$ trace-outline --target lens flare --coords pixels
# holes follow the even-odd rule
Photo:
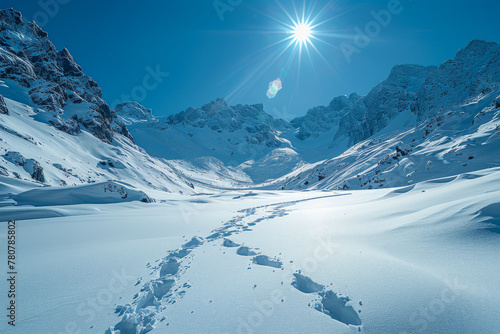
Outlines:
[[[270,100],[271,99],[275,98],[277,94],[282,88],[282,83],[280,79],[281,78],[279,78],[275,80],[271,82],[270,82],[268,91],[267,92],[267,96]]]
[[[320,8],[318,0],[275,0],[270,2],[274,2],[278,10],[261,11],[254,8],[257,13],[275,22],[272,30],[257,30],[257,34],[265,34],[268,38],[272,34],[282,35],[281,38],[272,39],[270,44],[247,55],[244,60],[250,69],[246,72],[245,79],[229,93],[226,99],[234,99],[249,92],[252,86],[259,83],[262,76],[267,75],[267,71],[280,62],[282,68],[287,70],[287,74],[293,73],[296,83],[300,81],[301,70],[306,56],[314,76],[318,77],[316,70],[318,60],[323,61],[333,74],[337,72],[330,62],[322,53],[325,47],[338,50],[338,46],[331,43],[331,38],[345,38],[350,36],[340,34],[337,27],[333,24],[335,20],[347,11],[335,4],[341,0],[323,0],[325,4]],[[283,72],[279,78],[270,83],[267,93],[268,98],[274,99],[282,87],[281,79],[288,80]],[[297,71],[288,71],[296,65]],[[327,28],[328,22],[332,23]],[[275,13],[270,16],[270,12]]]

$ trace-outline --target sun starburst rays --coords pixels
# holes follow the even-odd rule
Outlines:
[[[302,52],[305,50],[309,59],[311,64],[313,63],[310,48],[321,57],[320,58],[326,61],[325,57],[321,53],[319,49],[314,44],[314,40],[334,48],[335,46],[330,43],[325,41],[317,36],[327,36],[331,37],[335,35],[330,31],[322,31],[317,29],[327,23],[332,21],[336,17],[330,17],[319,22],[319,20],[333,4],[334,0],[330,0],[324,7],[316,11],[318,0],[314,1],[307,9],[305,0],[302,2],[302,6],[298,8],[293,0],[291,1],[292,5],[293,15],[281,4],[279,0],[275,0],[275,1],[290,21],[290,24],[277,20],[287,31],[287,33],[292,35],[292,39],[294,43],[292,54],[298,53],[299,61],[299,67],[302,56]],[[328,67],[333,68],[330,64]]]
[[[262,31],[258,32],[267,35],[281,34],[285,35],[278,40],[274,41],[260,49],[253,52],[244,58],[251,63],[256,56],[260,55],[264,58],[255,63],[250,75],[233,91],[229,94],[228,98],[236,98],[244,93],[264,75],[268,75],[267,71],[277,63],[282,64],[282,75],[296,63],[297,67],[296,75],[300,76],[303,58],[307,58],[307,65],[312,68],[313,72],[317,76],[315,68],[318,64],[317,60],[321,59],[319,63],[325,63],[328,69],[335,73],[335,69],[328,61],[316,44],[320,43],[323,47],[338,48],[334,44],[329,42],[334,38],[344,37],[331,29],[321,28],[336,19],[340,13],[333,14],[332,10],[335,0],[330,0],[322,8],[318,4],[318,0],[313,1],[301,0],[284,0],[291,3],[286,7],[282,4],[283,0],[273,0],[282,13],[282,15],[268,11],[264,12],[254,8],[257,13],[266,17],[275,23],[275,27],[270,31]],[[295,4],[300,1],[300,6]]]
[[[298,43],[303,44],[309,42],[313,32],[309,24],[303,22],[294,27],[293,32],[294,38]]]

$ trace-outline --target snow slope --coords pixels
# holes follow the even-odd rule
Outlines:
[[[499,87],[463,105],[447,109],[406,130],[402,127],[392,131],[388,129],[365,141],[358,143],[339,156],[316,164],[307,165],[265,186],[274,189],[278,186],[283,189],[367,189],[411,185],[423,181],[487,168],[500,166],[500,109],[498,103],[500,99]],[[405,111],[393,122],[405,121],[413,116],[410,111]]]
[[[72,186],[117,180],[147,192],[160,191],[186,193],[202,192],[210,189],[244,187],[252,183],[248,176],[241,171],[218,164],[200,164],[184,162],[168,161],[148,155],[146,151],[132,142],[128,137],[116,132],[111,143],[106,143],[85,129],[70,133],[53,125],[51,120],[57,120],[57,116],[32,106],[24,88],[9,80],[0,81],[0,93],[5,96],[3,100],[8,113],[0,115],[0,176],[32,181],[32,187],[47,185],[55,187]],[[64,107],[78,113],[79,106]]]
[[[72,214],[62,218],[44,218],[19,221],[17,227],[23,241],[20,247],[20,287],[18,332],[36,333],[122,333],[207,333],[413,333],[496,333],[500,324],[497,316],[500,291],[497,282],[500,272],[496,265],[499,254],[499,218],[500,172],[497,168],[419,183],[412,187],[365,191],[253,192],[231,192],[193,196],[167,195],[155,203],[73,204],[52,207]],[[14,333],[3,321],[0,325],[2,333]],[[5,225],[2,225],[2,241],[6,236]]]
[[[245,186],[249,183],[248,176],[241,172],[219,166],[217,170],[207,171],[190,164],[189,169],[196,171],[194,181],[184,175],[175,162],[169,163],[158,158],[153,158],[135,143],[127,128],[128,124],[139,117],[155,120],[150,111],[137,104],[131,103],[116,107],[123,117],[118,118],[116,111],[111,109],[102,98],[101,89],[93,79],[83,73],[82,69],[73,59],[68,50],[57,51],[45,32],[33,22],[24,22],[20,12],[10,9],[0,11],[0,175],[16,179],[33,180],[33,188],[41,184],[62,187],[117,180],[145,191],[158,191],[191,193],[209,188]],[[225,181],[217,182],[213,175],[225,175]]]
[[[42,122],[35,120],[44,114],[37,113],[30,107],[6,98],[5,100],[9,111],[9,115],[0,115],[0,170],[3,176],[27,180],[31,180],[34,187],[44,184],[54,186],[72,186],[112,180],[119,180],[139,188],[161,189],[165,191],[186,192],[193,191],[188,180],[176,170],[147,155],[144,151],[134,145],[125,137],[117,135],[113,143],[109,144],[103,142],[86,131],[73,135],[68,134]],[[34,177],[33,163],[28,164],[29,160],[37,164],[43,179]]]

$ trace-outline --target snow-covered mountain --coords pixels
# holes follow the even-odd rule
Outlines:
[[[473,41],[466,48],[459,51],[454,59],[443,63],[440,67],[396,66],[391,72],[389,78],[376,86],[364,97],[337,98],[344,102],[339,109],[343,110],[334,139],[331,146],[358,143],[332,159],[304,167],[278,181],[283,189],[355,189],[394,186],[402,186],[437,177],[443,177],[500,165],[499,137],[500,63],[500,45],[481,41]],[[301,126],[313,117],[313,111],[294,124]]]
[[[477,97],[490,92],[500,83],[500,44],[475,40],[471,42],[468,46],[457,53],[456,57],[451,60],[445,62],[439,67],[437,71],[433,71],[427,78],[424,84],[418,92],[418,96],[412,106],[412,111],[422,119],[428,114],[434,112],[444,110],[461,103],[476,99]]]
[[[122,103],[118,104],[114,109],[119,118],[128,126],[140,122],[148,122],[156,120],[152,113],[152,109],[148,109],[136,102],[130,101],[131,102]]]
[[[95,183],[105,183],[102,187],[103,192],[108,181],[121,182],[129,186],[151,191],[194,193],[197,186],[199,191],[209,188],[242,186],[249,183],[248,177],[241,172],[228,170],[223,165],[214,170],[208,170],[188,164],[178,168],[179,164],[152,157],[134,143],[126,125],[140,117],[150,120],[154,119],[150,111],[131,102],[133,108],[122,105],[115,108],[123,115],[119,118],[115,110],[111,110],[101,96],[101,89],[93,79],[84,74],[80,66],[75,63],[68,50],[57,51],[45,32],[33,22],[24,22],[20,12],[10,9],[0,11],[0,172],[3,177],[31,181],[31,187],[46,185],[57,187],[74,186]],[[195,178],[185,175],[184,170]]]
[[[179,159],[192,161],[201,157],[215,157],[230,166],[235,166],[252,159],[266,155],[274,149],[291,146],[283,136],[283,132],[292,130],[291,126],[283,120],[276,120],[264,111],[262,105],[245,106],[239,105],[232,107],[227,105],[225,99],[219,98],[199,108],[193,108],[165,118],[151,118],[148,113],[143,113],[144,107],[132,102],[119,105],[116,109],[117,113],[127,124],[138,145],[142,146],[152,155],[168,159]],[[131,119],[130,114],[137,115]]]
[[[57,51],[45,32],[33,22],[24,22],[20,13],[11,9],[0,11],[0,78],[4,81],[0,91],[0,110],[4,119],[1,130],[24,139],[29,146],[38,143],[54,148],[54,135],[74,142],[74,148],[64,144],[63,155],[34,149],[3,142],[2,169],[6,176],[29,179],[54,186],[106,181],[112,179],[124,181],[137,187],[191,192],[193,188],[244,187],[252,186],[291,189],[315,188],[320,189],[398,186],[423,180],[427,177],[449,175],[451,160],[455,174],[498,164],[494,147],[495,137],[491,130],[497,126],[495,103],[498,94],[500,45],[474,40],[453,59],[438,66],[398,65],[393,68],[388,77],[363,96],[354,94],[334,98],[328,106],[317,107],[290,122],[274,118],[266,112],[261,104],[229,106],[222,97],[198,108],[191,108],[167,117],[155,117],[152,111],[135,102],[120,103],[112,111],[102,98],[101,90],[93,79],[84,74],[66,49]],[[466,139],[472,136],[484,138],[484,144],[493,145],[486,156],[463,161],[460,157],[477,144]],[[73,156],[80,164],[62,164],[62,157]],[[89,146],[104,147],[106,152],[89,152]],[[457,158],[443,158],[444,151],[454,151]],[[86,137],[96,144],[84,146],[80,137]],[[92,156],[92,160],[78,159],[78,155]],[[42,128],[45,134],[35,138]],[[441,149],[436,149],[438,138]]]
[[[389,122],[401,112],[409,108],[426,79],[430,74],[436,71],[436,67],[424,67],[416,65],[400,65],[393,68],[388,78],[377,85],[365,96],[361,97],[354,93],[348,97],[342,96],[335,98],[328,106],[313,108],[305,116],[297,118],[290,122],[299,130],[297,138],[304,140],[313,137],[318,137],[323,133],[335,128],[334,139],[347,138],[348,144],[354,144],[371,136],[387,126]]]
[[[477,114],[495,115],[494,102],[498,93],[500,53],[498,44],[473,40],[465,49],[459,51],[454,59],[439,66],[399,65],[394,67],[387,78],[379,83],[364,96],[354,94],[334,98],[329,105],[313,108],[304,115],[289,122],[274,119],[263,110],[261,105],[229,107],[223,99],[218,99],[200,108],[192,108],[164,119],[154,117],[141,106],[131,103],[137,109],[131,122],[130,111],[116,111],[128,126],[136,141],[152,155],[165,158],[191,161],[215,157],[225,165],[237,167],[251,177],[255,183],[296,189],[307,188],[370,187],[374,176],[366,177],[367,170],[384,174],[383,181],[375,186],[399,186],[426,178],[426,173],[417,172],[418,176],[407,167],[406,173],[377,168],[389,156],[395,154],[397,145],[420,147],[411,151],[428,151],[426,147],[435,143],[426,139],[439,136],[454,139],[477,135],[480,131],[482,136],[489,134],[489,130],[483,133],[484,118],[476,118],[473,127],[469,118],[462,117],[458,120],[450,116],[462,113],[463,105],[467,106],[464,114],[473,117]],[[423,162],[412,162],[420,165],[443,160],[438,151]],[[476,162],[459,162],[467,166],[453,170],[457,172],[479,168]],[[456,154],[463,154],[475,144],[465,141]],[[492,167],[499,162],[493,152],[491,157],[484,157]],[[435,175],[444,176],[451,171],[447,168],[432,168],[440,171]],[[441,131],[449,122],[454,124],[447,127],[445,136]],[[366,151],[366,139],[373,148]],[[491,126],[496,126],[495,118],[490,118]],[[425,171],[431,167],[419,167],[417,171]],[[348,169],[349,173],[337,164]]]
[[[143,147],[152,155],[169,159],[198,160],[204,157],[215,157],[227,166],[237,166],[243,170],[257,183],[276,178],[295,170],[307,163],[312,163],[336,156],[354,144],[373,135],[387,127],[401,112],[409,110],[416,97],[417,93],[430,73],[436,71],[436,67],[424,67],[413,65],[395,66],[388,78],[376,86],[365,96],[361,97],[354,93],[348,97],[343,96],[335,98],[328,106],[314,108],[305,115],[289,122],[275,119],[264,111],[262,105],[229,107],[224,99],[220,98],[200,108],[192,108],[164,119],[152,117],[151,112],[144,112],[145,108],[133,102],[118,106],[116,112],[129,129],[138,144]]]
[[[314,164],[307,165],[271,183],[269,187],[274,188],[278,185],[283,189],[368,189],[409,185],[430,179],[451,176],[492,167],[500,167],[500,87],[496,87],[493,91],[470,103],[439,112],[410,128],[403,130],[394,127],[374,137],[358,143],[339,156]],[[408,110],[399,115],[402,122],[415,116]],[[397,117],[393,122],[393,127],[398,121]]]
[[[356,93],[348,97],[343,96],[335,98],[329,106],[313,108],[305,116],[294,119],[290,122],[299,130],[297,137],[303,140],[318,137],[325,132],[335,128],[332,146],[336,145],[346,139],[350,146],[376,134],[388,126],[392,120],[398,117],[400,113],[409,110],[421,121],[437,112],[449,109],[489,92],[500,83],[500,45],[477,40],[471,42],[468,46],[458,52],[455,58],[444,63],[438,67],[433,66],[425,67],[414,65],[398,65],[393,68],[388,78],[377,85],[365,96],[359,97]]]
[[[16,220],[16,278],[16,327],[0,322],[0,333],[89,333],[93,334],[232,333],[498,333],[500,289],[498,285],[500,245],[500,111],[499,44],[474,41],[441,67],[399,65],[364,97],[356,94],[334,98],[329,105],[315,108],[291,122],[272,118],[259,104],[230,106],[222,98],[168,117],[156,117],[152,111],[136,102],[120,103],[112,111],[102,98],[100,86],[79,67],[66,49],[58,52],[44,31],[34,23],[24,22],[20,13],[11,9],[0,11],[0,222]],[[12,244],[12,228],[0,223],[0,244]],[[0,248],[0,257],[11,259],[13,246]],[[0,291],[9,289],[3,278]]]
[[[71,134],[79,132],[82,126],[103,141],[109,142],[113,141],[113,134],[118,133],[131,138],[123,124],[116,122],[117,118],[103,99],[101,89],[93,79],[83,73],[81,67],[75,63],[69,51],[65,49],[58,51],[49,39],[48,34],[44,31],[34,22],[24,22],[21,13],[11,9],[0,11],[0,78],[7,79],[16,84],[25,91],[31,103],[42,112],[46,113],[47,120],[61,130]],[[7,90],[3,95],[16,99]]]

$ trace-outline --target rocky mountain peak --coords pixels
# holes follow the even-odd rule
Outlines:
[[[40,112],[54,113],[54,117],[60,117],[62,123],[76,121],[86,129],[105,142],[112,142],[114,133],[119,133],[131,138],[123,124],[113,124],[118,120],[102,97],[102,90],[93,79],[83,73],[82,69],[75,61],[69,51],[65,48],[58,52],[56,48],[48,38],[48,34],[44,31],[34,22],[23,22],[21,13],[12,9],[0,10],[0,79],[5,80],[8,86],[11,81],[29,89],[28,93],[33,106]],[[72,113],[62,112],[68,104],[78,105]],[[72,128],[64,125],[58,128],[62,130]]]
[[[4,114],[8,115],[9,113],[9,111],[6,104],[4,99],[2,95],[0,93],[0,114]]]
[[[465,55],[469,55],[473,54],[480,57],[490,52],[497,52],[500,48],[500,44],[493,42],[489,42],[482,40],[472,40],[466,47],[462,49],[457,53],[457,57],[462,57]]]
[[[277,121],[270,115],[265,112],[262,104],[229,106],[224,98],[218,98],[204,105],[200,108],[189,108],[177,114],[169,116],[166,123],[188,125],[196,127],[203,127],[208,126],[212,129],[217,130],[223,130],[234,131],[242,128],[244,123],[253,122],[261,122],[271,126]]]
[[[57,60],[59,64],[60,64],[63,71],[64,75],[69,76],[74,76],[76,77],[84,75],[82,71],[82,68],[77,64],[75,62],[73,58],[68,49],[64,48],[60,52],[59,50]]]
[[[4,22],[8,24],[19,24],[23,23],[22,15],[21,12],[17,11],[12,8],[8,8],[10,9],[6,9],[0,10],[0,21]]]
[[[116,106],[114,110],[119,118],[126,124],[131,124],[136,122],[149,121],[154,121],[155,119],[152,113],[152,109],[149,109],[134,101],[130,101],[128,102],[121,103]]]
[[[387,125],[390,119],[394,118],[401,112],[409,108],[417,93],[423,85],[430,74],[437,71],[437,67],[433,66],[426,67],[418,65],[399,65],[392,68],[388,77],[371,89],[367,95],[363,96],[354,93],[349,96],[340,96],[333,99],[328,106],[322,106],[310,109],[305,116],[294,119],[291,123],[299,130],[297,136],[301,140],[318,137],[322,134],[338,127],[335,138],[346,137],[351,144],[367,138]]]
[[[492,88],[500,84],[500,45],[496,43],[474,40],[468,46],[463,49],[459,50],[454,58],[445,62],[434,72],[429,75],[425,83],[418,93],[417,99],[411,109],[421,118],[430,113],[434,113],[443,109],[458,105],[463,103],[478,96],[492,91]]]
[[[231,109],[224,98],[220,97],[202,106],[200,109],[204,111],[209,115],[210,115],[222,112]]]
[[[344,95],[336,97],[330,102],[328,106],[331,111],[340,111],[350,106],[359,99],[358,95],[354,93],[349,96],[349,97]]]

